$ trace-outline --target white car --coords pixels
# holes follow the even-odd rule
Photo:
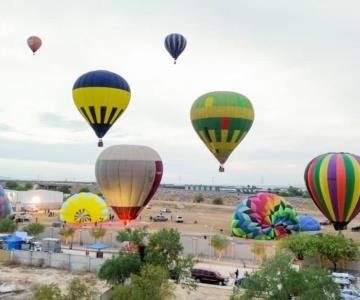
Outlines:
[[[184,221],[182,216],[176,216],[175,221],[177,223],[183,223]]]
[[[358,279],[354,276],[348,273],[343,273],[333,272],[332,275],[333,278],[343,279],[347,279],[348,280],[352,283],[355,283],[357,280]]]
[[[171,213],[171,210],[168,208],[162,208],[160,211],[160,213]]]
[[[340,293],[342,298],[346,300],[360,300],[360,293],[357,291],[353,289],[344,289],[343,291],[342,289]]]

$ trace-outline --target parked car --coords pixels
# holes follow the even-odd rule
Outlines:
[[[158,215],[152,219],[154,220],[152,221],[157,222],[163,222],[168,221],[168,218],[162,215]]]
[[[356,227],[352,227],[351,230],[351,231],[355,232],[359,232],[360,230],[360,226],[354,226]]]
[[[182,216],[177,216],[176,215],[175,222],[179,223],[183,223],[184,221]]]
[[[163,208],[159,210],[161,211],[159,212],[164,213],[171,213],[171,210],[168,208]]]
[[[205,282],[209,283],[225,285],[229,282],[229,278],[222,275],[217,271],[210,269],[199,267],[198,267],[191,270],[191,275],[196,281],[201,282]]]
[[[30,215],[19,215],[15,217],[15,222],[19,223],[22,222],[30,222],[32,220],[32,216]]]
[[[151,209],[152,207],[151,203],[150,205],[149,203],[147,206],[146,204],[146,209]]]
[[[344,273],[334,272],[332,273],[332,277],[336,278],[349,280],[352,284],[356,283],[357,279],[356,277],[348,273]]]
[[[323,221],[319,222],[319,224],[324,226],[331,225],[331,222],[330,221],[326,219],[327,220],[321,220]]]
[[[353,289],[343,289],[345,290],[341,290],[340,294],[343,299],[346,300],[360,300],[360,292]]]

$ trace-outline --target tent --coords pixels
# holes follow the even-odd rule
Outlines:
[[[320,223],[312,217],[308,215],[300,215],[299,217],[300,223],[300,231],[320,231],[321,229]]]
[[[7,249],[10,250],[21,250],[22,240],[23,239],[15,235],[12,235],[6,238]]]
[[[96,251],[100,251],[104,249],[112,247],[111,246],[111,245],[99,242],[96,242],[96,243],[89,246],[88,248],[98,250]]]

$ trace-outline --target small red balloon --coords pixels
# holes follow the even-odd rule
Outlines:
[[[41,39],[39,37],[35,36],[32,36],[27,39],[27,43],[30,49],[31,49],[33,53],[34,55],[36,51],[41,47],[42,43]]]

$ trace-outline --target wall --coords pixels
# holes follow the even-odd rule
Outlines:
[[[11,252],[10,258],[11,262],[23,264],[27,265],[42,266],[65,269],[72,271],[89,272],[97,272],[106,259],[98,258],[87,256],[70,254],[58,253],[38,252],[18,250],[15,250]]]

